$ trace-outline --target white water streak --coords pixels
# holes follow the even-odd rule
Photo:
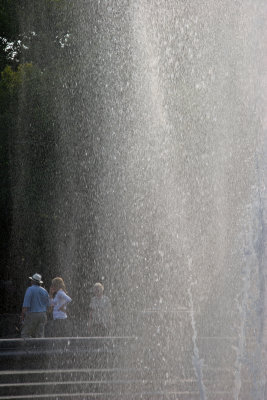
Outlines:
[[[240,325],[238,345],[236,349],[236,359],[234,367],[235,367],[234,376],[234,386],[233,390],[234,400],[238,400],[239,399],[242,383],[242,368],[244,356],[245,347],[246,343],[246,333],[245,335],[246,327],[247,316],[248,300],[248,296],[250,288],[250,263],[246,261],[245,266],[243,280],[242,298],[242,302],[238,306],[240,313]]]
[[[204,360],[200,359],[198,346],[197,345],[197,339],[198,335],[196,325],[194,308],[194,304],[192,292],[192,289],[195,284],[192,279],[191,267],[192,261],[190,258],[188,265],[189,265],[189,280],[190,278],[188,290],[190,309],[191,324],[193,332],[192,338],[193,346],[193,353],[192,360],[199,387],[200,397],[201,400],[206,400],[206,389],[203,380],[203,373],[202,369],[203,365],[203,361]]]

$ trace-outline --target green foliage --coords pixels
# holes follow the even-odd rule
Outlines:
[[[19,65],[18,69],[14,70],[11,66],[7,65],[1,73],[1,86],[2,88],[6,88],[7,90],[12,92],[14,89],[20,85],[25,77],[29,73],[32,68],[32,64],[30,63],[25,63],[27,64],[23,64]]]
[[[36,76],[36,70],[34,74],[34,69],[35,69],[31,63],[26,63],[18,66],[18,67],[15,71],[11,66],[7,65],[1,73],[0,88],[0,101],[1,117],[5,119],[8,118],[14,120],[15,115],[11,115],[14,111],[14,107],[11,107],[18,101],[18,97],[19,89],[28,81],[32,81],[35,73]],[[11,114],[6,116],[6,113]]]

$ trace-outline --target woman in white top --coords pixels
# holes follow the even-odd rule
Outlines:
[[[54,332],[54,336],[65,336],[66,325],[67,315],[66,311],[67,307],[67,304],[73,300],[66,294],[66,288],[63,280],[61,277],[57,277],[52,280],[49,295],[50,293],[50,306],[52,307],[53,313],[54,326],[53,328]]]

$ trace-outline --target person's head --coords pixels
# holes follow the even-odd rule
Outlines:
[[[39,285],[39,286],[44,282],[40,279],[42,279],[42,276],[40,274],[36,273],[31,277],[28,278],[31,280],[32,285]]]
[[[56,292],[61,289],[65,292],[66,292],[66,288],[63,280],[61,277],[54,277],[56,278],[52,279],[52,283],[51,286],[55,291]]]
[[[99,283],[95,283],[93,288],[94,292],[94,295],[97,297],[101,297],[103,294],[104,290],[104,286],[101,283],[97,282]]]

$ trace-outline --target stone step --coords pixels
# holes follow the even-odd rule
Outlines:
[[[200,395],[199,391],[189,392],[179,392],[175,391],[171,392],[164,391],[156,392],[141,392],[137,391],[132,393],[127,392],[117,393],[107,392],[109,393],[88,393],[84,392],[80,393],[69,393],[47,394],[32,395],[10,396],[0,396],[0,400],[28,400],[32,399],[39,400],[37,399],[52,400],[141,400],[139,399],[146,400],[200,400]],[[209,400],[232,400],[233,396],[232,392],[223,391],[221,392],[214,392],[209,394],[207,398]],[[243,400],[248,400],[244,398]]]
[[[70,337],[48,338],[29,338],[21,339],[23,338],[7,339],[0,339],[0,354],[1,356],[5,354],[5,352],[12,351],[30,352],[47,351],[51,350],[57,352],[68,350],[76,351],[78,349],[85,350],[90,349],[94,350],[100,348],[111,349],[118,346],[124,345],[128,345],[136,341],[136,337],[113,337]]]
[[[122,364],[122,356],[125,352],[125,348],[130,352],[131,346],[137,339],[133,337],[108,337],[102,338],[86,337],[78,338],[54,338],[32,339],[6,339],[0,340],[0,357],[2,362],[0,364],[0,370],[7,369],[13,370],[18,369],[23,365],[28,369],[37,368],[47,369],[54,367],[64,366],[64,368],[70,368],[74,366],[84,366],[105,367],[108,365],[114,365],[119,359]]]
[[[158,393],[162,392],[189,393],[198,392],[199,385],[193,371],[191,379],[186,379],[174,375],[167,371],[127,369],[107,369],[105,370],[72,370],[66,371],[62,370],[46,371],[16,371],[11,376],[7,370],[2,374],[0,388],[0,396],[17,396],[30,395],[66,393],[80,393],[84,392],[91,393],[135,393],[137,390],[143,393]],[[206,379],[202,382],[209,393],[215,392],[219,393],[232,390],[234,384],[233,380],[228,371],[220,371],[217,375],[215,381],[213,373],[210,380]]]
[[[79,381],[77,380],[57,382],[37,382],[15,383],[6,385],[0,384],[0,396],[7,395],[23,395],[30,394],[30,395],[43,393],[47,394],[66,393],[80,393],[84,392],[93,393],[125,393],[123,392],[133,393],[137,390],[144,392],[161,392],[165,391],[186,392],[193,392],[198,391],[197,383],[196,380],[186,381],[160,381],[156,380],[152,381],[142,380],[109,380],[105,381],[103,380]]]

